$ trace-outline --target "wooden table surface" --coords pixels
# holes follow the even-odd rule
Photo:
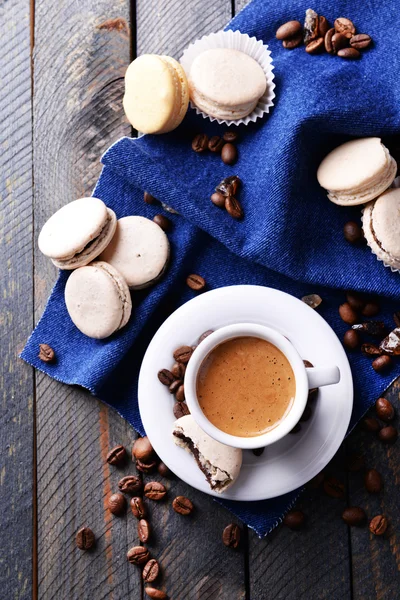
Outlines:
[[[90,194],[100,171],[99,157],[113,141],[132,132],[122,111],[123,75],[132,58],[149,51],[178,57],[190,41],[220,28],[246,3],[239,0],[137,0],[136,7],[124,0],[3,0],[0,4],[0,162],[1,202],[0,225],[2,303],[0,313],[2,360],[0,365],[2,387],[0,488],[1,492],[0,595],[5,600],[36,598],[43,600],[138,600],[144,597],[139,571],[125,560],[126,549],[138,542],[135,520],[131,514],[119,519],[111,516],[104,504],[122,474],[104,461],[109,448],[120,442],[130,448],[136,432],[113,411],[79,389],[62,385],[25,365],[17,356],[40,315],[57,274],[52,264],[38,252],[36,241],[40,228],[52,212],[73,199]],[[386,448],[370,434],[355,430],[326,471],[346,483],[346,499],[338,500],[325,496],[321,490],[307,490],[299,503],[308,517],[306,530],[296,532],[280,527],[263,541],[244,526],[240,552],[224,548],[220,537],[224,526],[235,519],[211,499],[173,478],[168,483],[170,497],[184,493],[196,504],[196,516],[186,519],[175,514],[167,503],[153,504],[151,518],[154,534],[149,547],[162,566],[160,585],[173,600],[257,600],[372,599],[393,600],[400,597],[400,442]],[[349,529],[339,518],[345,505],[362,505],[369,517],[385,512],[391,524],[385,537],[372,537],[367,527]],[[363,485],[361,473],[348,473],[344,466],[345,453],[355,450],[365,456],[367,466],[377,467],[385,478],[384,492],[369,496]],[[83,523],[93,528],[98,540],[95,552],[81,553],[74,544],[75,532]],[[388,393],[398,408],[398,387]],[[134,472],[132,463],[123,472]]]

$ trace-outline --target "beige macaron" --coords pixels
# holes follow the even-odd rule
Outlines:
[[[138,216],[128,216],[118,220],[115,234],[111,242],[99,258],[114,266],[123,276],[131,289],[141,289],[149,286],[156,282],[163,274],[169,260],[169,243],[165,232],[154,222],[144,217]]]
[[[65,299],[67,310],[75,326],[86,336],[97,339],[105,339],[126,325],[131,315],[132,304],[129,289],[123,277],[113,266],[101,261],[96,261],[88,265],[75,270],[68,278],[65,288]]]
[[[353,140],[339,146],[327,155],[321,163],[317,172],[317,178],[320,185],[327,190],[329,199],[336,204],[347,206],[363,204],[377,197],[390,186],[396,175],[397,165],[387,149],[382,143],[380,138],[371,137]]]
[[[77,199],[64,206],[49,218],[43,227],[39,235],[38,242],[39,248],[43,254],[51,258],[53,263],[60,269],[71,270],[86,265],[95,259],[105,248],[111,240],[115,232],[117,220],[114,212],[106,206],[102,200],[92,197]]]
[[[187,80],[184,70],[176,60],[168,56],[146,54],[139,57],[130,64],[125,75],[125,94],[123,100],[123,106],[127,117],[132,126],[139,132],[153,134],[161,134],[174,130],[182,121],[188,108],[189,96]]]
[[[400,269],[400,189],[390,188],[375,200],[369,203],[365,208],[363,214],[363,229],[366,240],[373,253],[386,265],[396,270]]]
[[[188,78],[189,84],[190,99],[203,112],[218,119],[237,120],[249,115],[255,108],[260,98],[264,95],[267,86],[266,75],[258,62],[244,52],[228,48],[213,48],[200,53],[193,61]]]

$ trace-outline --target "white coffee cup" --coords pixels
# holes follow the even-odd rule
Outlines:
[[[267,446],[277,441],[286,435],[295,427],[303,413],[307,402],[309,389],[335,384],[340,381],[340,372],[337,366],[329,366],[310,368],[305,368],[303,360],[288,339],[278,332],[266,326],[249,323],[242,323],[222,327],[211,334],[200,343],[193,353],[188,364],[184,379],[186,401],[193,417],[199,426],[213,438],[227,445],[244,449],[252,449]],[[268,341],[278,348],[285,356],[289,362],[295,376],[296,392],[291,408],[276,426],[267,432],[258,436],[248,437],[235,436],[222,431],[210,422],[203,412],[197,398],[196,387],[198,372],[204,360],[215,347],[231,339],[240,337],[255,337]]]

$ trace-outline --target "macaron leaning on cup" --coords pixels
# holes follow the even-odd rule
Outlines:
[[[368,245],[379,260],[383,261],[384,264],[395,270],[400,270],[400,188],[390,188],[375,200],[369,203],[365,208],[363,214],[363,228],[365,237]]]
[[[115,232],[117,220],[114,212],[106,206],[102,200],[92,197],[88,197],[73,201],[59,209],[44,225],[39,235],[38,242],[39,248],[44,255],[48,256],[59,269],[71,270],[86,265],[95,259],[105,248],[111,240]]]
[[[113,266],[101,261],[95,261],[90,264],[73,271],[67,281],[64,294],[67,310],[75,326],[86,336],[97,339],[105,339],[126,325],[131,315],[132,303],[129,289],[123,277]]]
[[[189,100],[188,84],[184,70],[176,60],[168,56],[145,54],[134,60],[129,66],[125,75],[125,94],[123,100],[124,111],[131,125],[140,132],[151,134],[162,134],[173,130],[181,123],[187,111]]]

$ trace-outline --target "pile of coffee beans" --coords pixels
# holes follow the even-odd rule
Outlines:
[[[344,17],[340,17],[335,20],[332,28],[324,16],[317,14],[313,9],[307,9],[303,27],[300,22],[296,20],[289,21],[278,28],[276,35],[276,39],[281,40],[284,48],[289,49],[293,49],[298,47],[304,43],[307,54],[318,54],[325,52],[332,55],[336,55],[344,59],[356,60],[361,57],[360,51],[369,48],[372,42],[371,38],[368,34],[360,33],[356,34],[356,29],[353,23],[350,19]]]
[[[235,143],[238,139],[237,131],[229,130],[224,133],[222,137],[218,136],[213,136],[210,138],[204,133],[200,133],[195,136],[192,141],[192,150],[197,153],[202,153],[209,151],[215,154],[220,154],[224,164],[231,165],[235,164],[238,158],[238,152]]]
[[[224,179],[216,186],[215,191],[211,196],[211,202],[216,206],[220,208],[225,208],[229,215],[237,220],[243,219],[244,213],[242,207],[237,198],[237,193],[241,184],[240,178],[236,175]]]

